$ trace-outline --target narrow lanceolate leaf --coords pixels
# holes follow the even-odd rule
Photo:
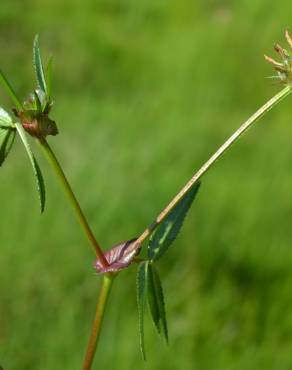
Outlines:
[[[169,214],[166,218],[162,223],[154,232],[151,236],[149,241],[148,250],[148,255],[149,259],[153,261],[158,259],[166,252],[177,236],[182,226],[187,213],[190,208],[193,201],[197,193],[201,183],[198,182],[191,188],[175,207]]]
[[[2,71],[0,69],[0,82],[12,100],[18,110],[23,110],[23,108],[22,104],[20,100],[17,96],[14,90],[9,82]]]
[[[34,40],[33,49],[33,59],[37,81],[40,89],[47,95],[47,88],[43,68],[40,51],[39,42],[39,37],[40,36],[36,35]]]
[[[38,94],[37,91],[34,91],[34,98],[36,106],[38,112],[42,112],[42,105]]]
[[[144,333],[144,317],[146,305],[148,280],[148,261],[141,263],[138,268],[137,275],[137,299],[138,305],[139,325],[140,343],[140,347],[142,354],[144,360],[146,360],[145,348]]]
[[[15,128],[8,127],[6,128],[0,128],[0,167],[3,164],[11,149],[14,142],[15,136]]]
[[[53,56],[50,56],[49,60],[47,64],[46,72],[46,76],[47,94],[48,98],[52,97],[51,96],[52,91],[51,89],[52,71]]]
[[[162,286],[158,271],[153,264],[150,263],[148,267],[148,285],[147,296],[151,314],[154,323],[158,331],[158,334],[162,332],[165,338],[166,342],[168,342],[168,332],[166,316],[165,308],[164,297]]]
[[[27,139],[26,134],[21,124],[19,123],[15,123],[16,128],[19,134],[24,145],[31,163],[35,177],[36,179],[38,192],[39,196],[41,213],[44,211],[45,203],[45,187],[43,177],[39,166],[33,154]]]

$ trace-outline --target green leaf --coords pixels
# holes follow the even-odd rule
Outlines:
[[[13,122],[11,117],[4,109],[0,107],[0,125],[2,128],[11,127],[13,126]]]
[[[46,82],[44,74],[39,45],[39,37],[40,36],[36,35],[34,40],[33,49],[33,60],[35,69],[36,77],[39,87],[46,95],[48,95]]]
[[[36,106],[36,108],[38,112],[42,112],[42,105],[38,94],[37,91],[34,91],[34,99]]]
[[[144,318],[146,303],[147,293],[147,289],[148,283],[147,285],[148,277],[147,279],[148,273],[148,261],[139,264],[138,270],[137,273],[137,299],[138,305],[139,325],[140,343],[140,347],[142,354],[144,360],[146,360],[145,348],[144,335]]]
[[[15,136],[15,127],[13,126],[13,122],[10,116],[4,109],[0,107],[0,166],[2,165],[9,153],[11,149],[14,142]]]
[[[51,55],[48,61],[46,71],[46,77],[47,91],[47,95],[49,99],[51,96],[51,88],[52,72],[52,68],[53,56]]]
[[[0,69],[0,82],[12,100],[18,110],[23,110],[23,106],[16,94],[14,90],[9,82],[2,71]]]
[[[148,269],[148,288],[147,295],[148,303],[153,321],[156,328],[159,334],[161,333],[161,323],[160,318],[161,320],[157,297],[156,295],[155,282],[154,283],[152,264],[149,264]]]
[[[191,188],[179,202],[157,229],[153,233],[150,238],[148,248],[148,256],[151,261],[157,260],[166,252],[177,236],[182,226],[187,213],[190,208],[193,201],[197,193],[200,186],[200,181]]]
[[[24,145],[30,160],[33,170],[36,179],[38,192],[39,196],[41,213],[44,211],[45,203],[45,186],[42,174],[39,166],[33,154],[29,144],[24,130],[21,124],[19,123],[15,123],[16,128],[19,134]]]
[[[163,332],[166,342],[168,342],[168,332],[166,316],[165,308],[164,297],[162,286],[158,271],[153,264],[149,264],[148,269],[148,287],[147,292],[148,302],[150,309],[151,315],[158,332],[159,333]]]
[[[16,131],[15,128],[9,127],[5,128],[0,128],[0,167],[3,164],[11,149],[14,142],[15,136]]]

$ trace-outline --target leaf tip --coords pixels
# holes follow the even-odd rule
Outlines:
[[[34,42],[34,46],[38,45],[39,41],[39,34],[37,34],[39,33],[35,34],[34,40],[33,44]]]

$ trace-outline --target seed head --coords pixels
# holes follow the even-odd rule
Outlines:
[[[275,44],[274,47],[275,51],[278,53],[281,58],[281,61],[277,61],[270,57],[266,55],[264,55],[266,61],[267,61],[273,65],[275,70],[277,71],[277,75],[270,77],[280,80],[280,82],[285,84],[288,85],[292,85],[292,58],[291,53],[289,53],[286,49],[282,48],[279,44]],[[287,29],[285,32],[285,37],[291,49],[292,49],[292,39]]]

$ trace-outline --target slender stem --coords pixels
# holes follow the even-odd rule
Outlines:
[[[224,143],[203,165],[180,191],[163,210],[158,216],[154,222],[144,231],[136,241],[133,249],[144,241],[155,229],[167,216],[189,190],[210,168],[225,152],[234,142],[238,140],[241,135],[247,131],[253,124],[267,113],[271,109],[284,98],[290,94],[292,90],[292,86],[287,86],[274,96],[260,108],[237,129]]]
[[[91,229],[75,195],[55,155],[46,140],[42,138],[39,142],[48,161],[52,167],[62,186],[64,191],[68,198],[78,220],[80,225],[89,241],[93,247],[96,255],[99,259],[104,267],[106,267],[109,265]]]
[[[83,365],[83,370],[90,370],[93,362],[98,342],[100,336],[101,326],[103,321],[105,310],[106,305],[109,295],[114,277],[113,275],[104,275],[103,277],[102,284],[98,299],[95,316],[90,337],[85,358]]]

